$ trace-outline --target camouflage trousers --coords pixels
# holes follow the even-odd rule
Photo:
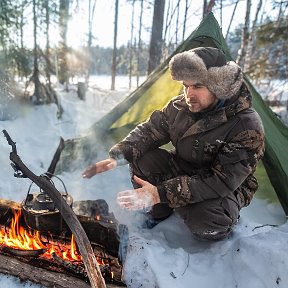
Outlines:
[[[150,212],[151,217],[159,221],[166,219],[174,212],[180,215],[194,236],[198,238],[213,240],[219,240],[225,238],[231,233],[233,225],[238,222],[240,208],[236,197],[233,193],[230,197],[212,199],[188,205],[179,208],[173,209],[166,203],[160,203],[153,206]],[[147,153],[135,163],[130,163],[130,170],[131,176],[136,175],[156,186],[162,182],[180,175],[184,175],[185,173],[178,164],[174,154],[159,148]],[[131,179],[134,188],[139,188],[135,182]]]

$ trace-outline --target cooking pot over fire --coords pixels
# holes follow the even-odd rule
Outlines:
[[[38,193],[30,193],[31,188],[34,182],[32,182],[29,187],[26,198],[21,204],[23,216],[26,223],[28,227],[32,229],[37,230],[41,232],[60,232],[67,229],[68,227],[62,217],[60,211],[56,208],[55,204],[46,192],[41,189]],[[64,182],[58,177],[47,172],[41,175],[47,177],[51,183],[55,186],[55,185],[51,178],[54,176],[56,178],[62,183],[65,192],[60,192],[62,196],[68,205],[72,207],[73,202],[73,198],[67,192]]]

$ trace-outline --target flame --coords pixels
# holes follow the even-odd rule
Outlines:
[[[55,245],[52,241],[44,245],[41,239],[40,231],[33,232],[29,230],[24,229],[24,227],[20,225],[21,210],[13,210],[14,217],[11,221],[10,228],[8,229],[0,228],[0,245],[15,249],[22,250],[36,250],[45,248],[47,251],[43,256],[47,258],[51,258],[52,252],[56,253],[58,257],[60,257],[65,260],[74,261],[82,261],[82,258],[78,251],[74,236],[72,234],[70,245],[62,245],[62,247]]]
[[[71,239],[70,249],[65,251],[63,254],[65,260],[67,260],[82,261],[82,257],[78,252],[76,245],[75,239],[73,233]]]
[[[52,234],[48,237],[41,235],[39,231],[26,230],[23,226],[20,225],[21,210],[13,210],[14,217],[11,221],[10,227],[8,228],[0,227],[0,246],[6,246],[13,249],[22,250],[31,250],[46,249],[45,253],[38,257],[49,259],[54,259],[55,254],[64,260],[68,261],[79,262],[83,262],[82,257],[78,251],[74,235],[72,234],[71,240],[70,244],[63,244],[53,241]],[[108,264],[104,262],[104,258],[95,256],[100,266],[104,267]],[[114,272],[110,270],[110,276],[112,280],[115,277]]]
[[[13,210],[14,216],[14,217],[11,222],[10,228],[7,233],[4,229],[0,229],[0,244],[11,248],[23,250],[32,250],[45,248],[45,245],[41,242],[40,238],[40,234],[38,231],[33,233],[30,232],[24,229],[19,223],[19,219],[21,215],[21,211],[17,212]]]

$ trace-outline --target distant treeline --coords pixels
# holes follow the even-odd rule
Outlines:
[[[91,67],[90,74],[111,74],[111,68],[113,49],[108,47],[108,48],[97,46],[95,47],[91,47]],[[128,75],[130,66],[129,61],[129,48],[123,45],[117,49],[116,57],[117,61],[116,71],[118,75]],[[134,55],[132,65],[132,69],[134,65],[134,68],[132,70],[132,74],[136,75],[137,72],[140,75],[144,75],[147,73],[147,69],[148,61],[147,61],[149,53],[149,47],[143,43],[141,51],[137,55],[137,61],[139,61],[139,66],[137,66],[138,69],[136,70],[136,55]]]

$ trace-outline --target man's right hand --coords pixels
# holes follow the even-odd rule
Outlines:
[[[86,170],[82,173],[82,177],[85,178],[89,179],[90,178],[97,174],[116,168],[117,164],[116,160],[111,158],[109,158],[104,160],[103,160],[91,165],[85,169]]]

